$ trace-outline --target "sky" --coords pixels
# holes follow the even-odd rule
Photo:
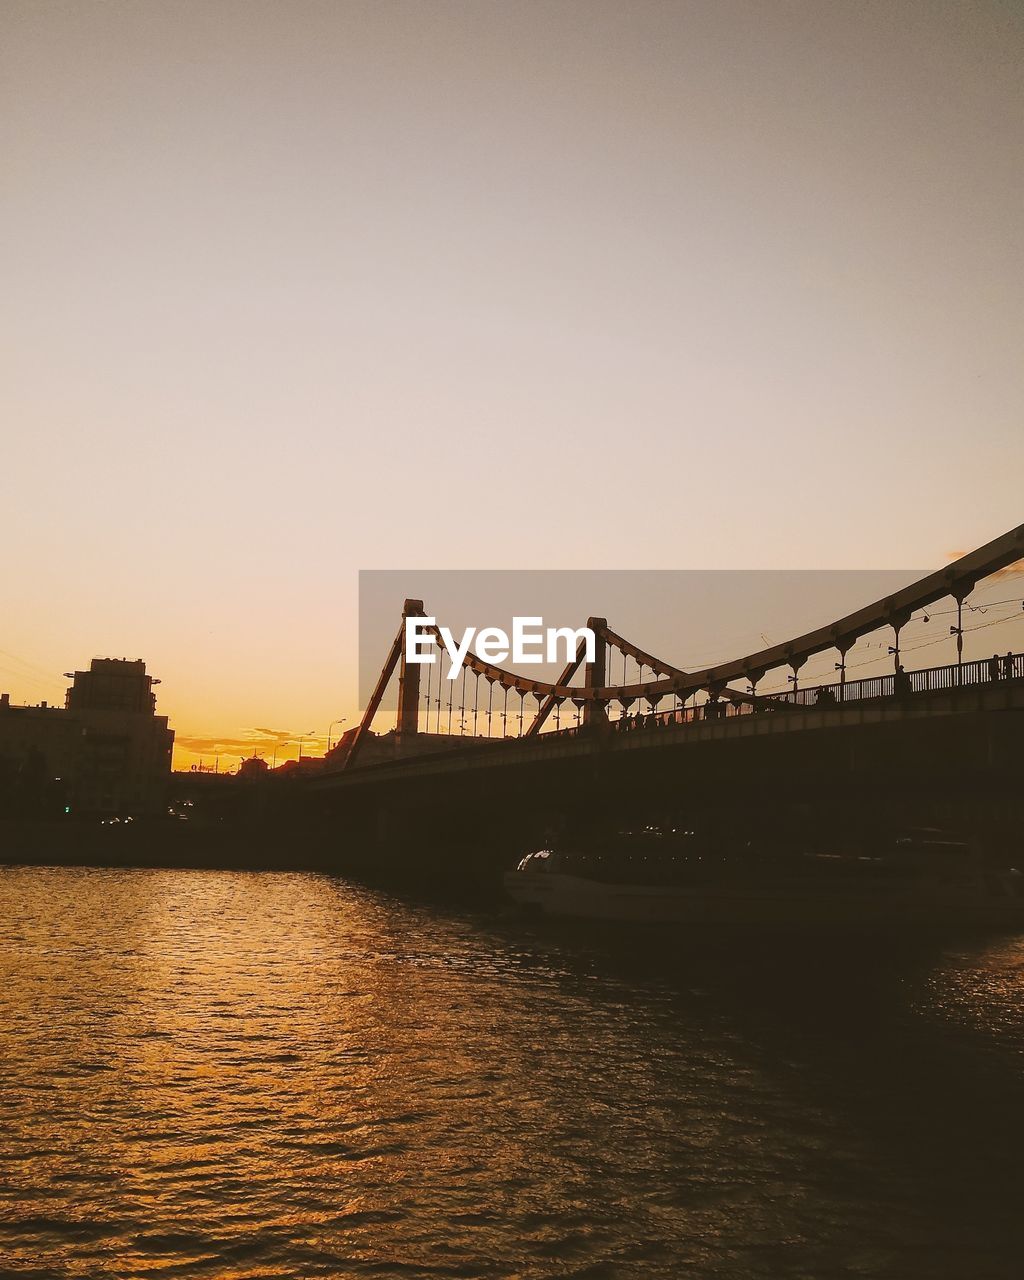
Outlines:
[[[17,701],[61,700],[62,674],[98,655],[145,657],[179,740],[178,767],[218,740],[245,745],[259,726],[289,737],[356,714],[357,574],[366,569],[930,569],[1020,523],[1024,393],[1024,8],[1010,0],[876,2],[531,0],[61,2],[0,3],[1,429],[0,685]]]

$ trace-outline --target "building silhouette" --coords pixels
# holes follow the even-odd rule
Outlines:
[[[126,816],[161,813],[165,807],[174,735],[165,717],[156,715],[153,687],[156,682],[141,660],[95,658],[88,669],[68,673],[73,682],[66,695],[64,709],[43,704],[35,706],[13,706],[7,694],[0,695],[0,806],[16,812],[52,812],[58,809],[78,815]]]

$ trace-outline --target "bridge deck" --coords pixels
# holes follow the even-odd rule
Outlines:
[[[743,703],[719,702],[638,717],[626,717],[596,729],[585,726],[547,732],[535,737],[497,738],[469,743],[456,737],[449,751],[413,755],[344,772],[322,774],[310,782],[316,789],[370,785],[395,778],[458,773],[599,754],[656,750],[684,744],[850,728],[867,725],[1024,710],[1024,655],[1006,655],[994,669],[992,659],[907,672],[908,684],[897,694],[894,675],[855,682],[812,687]]]

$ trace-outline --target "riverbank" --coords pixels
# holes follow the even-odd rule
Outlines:
[[[369,883],[430,886],[454,895],[499,895],[502,871],[515,865],[515,852],[451,845],[442,852],[423,848],[382,848],[362,839],[312,824],[239,822],[209,823],[167,819],[109,823],[74,820],[0,820],[0,865],[186,869],[232,871],[312,871],[351,876]]]

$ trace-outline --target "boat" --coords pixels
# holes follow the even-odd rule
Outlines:
[[[505,891],[520,906],[554,916],[641,923],[728,926],[902,928],[936,925],[1009,925],[1024,928],[1024,877],[1018,869],[985,867],[971,843],[937,830],[917,829],[853,844],[838,842],[797,850],[746,843],[730,847],[698,837],[695,832],[649,828],[595,841],[559,844],[529,852],[504,878]]]

